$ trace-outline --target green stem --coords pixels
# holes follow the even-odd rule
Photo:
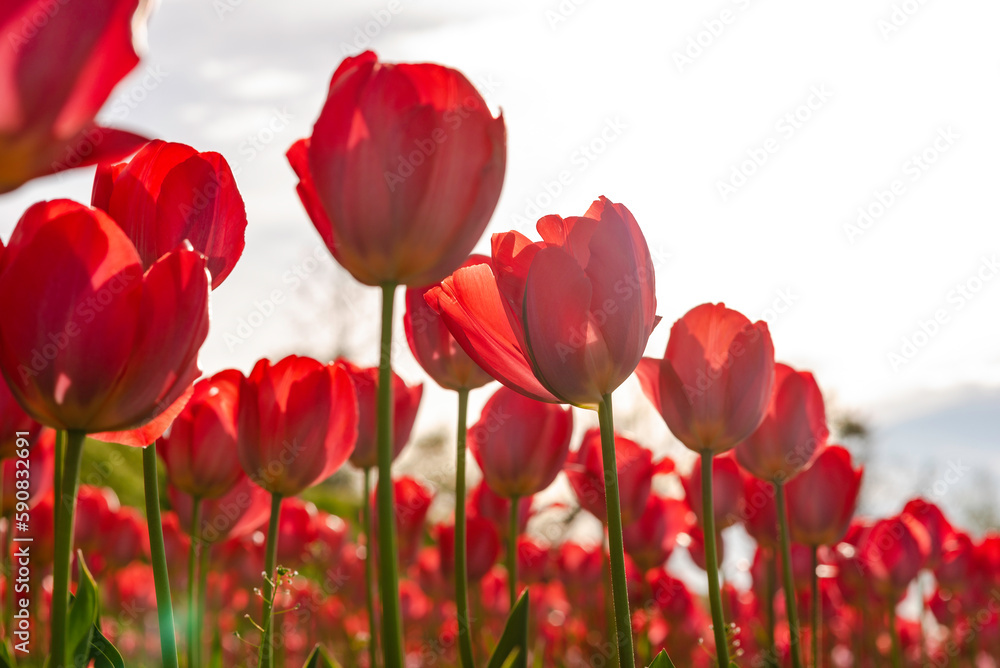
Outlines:
[[[775,643],[775,635],[776,619],[774,603],[774,599],[776,592],[777,577],[776,570],[776,555],[774,549],[769,549],[766,554],[766,589],[767,601],[765,602],[768,628],[767,627],[768,639],[768,657],[767,665],[777,668],[777,651]]]
[[[369,627],[369,641],[368,645],[369,657],[369,665],[373,668],[378,667],[378,637],[377,620],[373,589],[373,571],[375,555],[374,544],[372,537],[371,486],[371,470],[369,466],[363,470],[364,485],[363,510],[363,530],[365,535],[366,545],[365,572],[365,588]]]
[[[53,592],[51,608],[51,668],[66,668],[74,664],[68,654],[66,643],[69,600],[69,588],[71,577],[71,561],[77,496],[85,435],[83,431],[69,431],[66,436],[65,459],[55,464],[61,473],[55,505],[55,537],[53,571]]]
[[[618,483],[612,401],[611,393],[604,396],[599,408],[599,416],[606,489],[606,503],[611,571],[619,665],[623,668],[634,668],[634,655],[625,566],[620,503]]]
[[[899,633],[896,621],[896,611],[895,606],[891,601],[887,612],[891,642],[891,646],[892,664],[894,668],[902,668],[903,665]]]
[[[178,668],[175,629],[161,518],[158,485],[156,446],[155,442],[143,448],[143,468],[146,512],[158,613],[158,621],[162,662],[164,668]]]
[[[776,508],[778,519],[783,567],[783,585],[786,603],[786,615],[788,620],[790,637],[790,654],[793,668],[802,668],[800,652],[800,628],[797,605],[794,588],[791,559],[791,550],[787,514],[784,486],[783,482],[774,481]]]
[[[194,668],[200,665],[199,657],[200,643],[200,629],[197,618],[197,606],[199,598],[198,581],[198,569],[200,549],[200,531],[202,499],[196,496],[192,501],[191,528],[191,543],[189,551],[188,568],[187,612],[188,644],[187,648],[188,668]]]
[[[199,629],[197,640],[198,652],[198,661],[200,666],[203,646],[203,635],[205,627],[205,616],[207,593],[207,580],[210,569],[211,544],[202,542],[199,547],[199,560],[197,594],[197,598],[195,608],[197,616],[196,621],[196,628]]]
[[[518,527],[518,506],[519,500],[516,495],[510,499],[510,506],[508,530],[508,543],[506,552],[508,584],[508,589],[510,604],[510,610],[512,610],[517,600],[517,549]]]
[[[604,630],[609,640],[606,646],[606,656],[608,668],[619,668],[618,659],[618,648],[616,626],[614,611],[614,602],[611,595],[612,589],[611,574],[610,551],[606,532],[604,532],[602,543],[602,552],[607,555],[607,567],[603,569]]]
[[[812,545],[812,566],[811,579],[812,593],[811,608],[812,636],[811,640],[812,644],[812,648],[813,664],[814,668],[819,668],[821,664],[820,650],[821,644],[820,640],[821,632],[820,622],[821,618],[820,591],[819,585],[818,570],[819,565],[818,558],[818,546]]]
[[[709,590],[710,607],[711,607],[718,666],[729,667],[729,649],[720,589],[714,512],[713,477],[713,453],[709,450],[701,452],[702,511],[705,557]]]
[[[393,415],[391,365],[391,352],[395,282],[382,285],[382,312],[377,405],[377,446],[379,481],[377,489],[378,539],[380,562],[379,577],[382,617],[383,665],[387,668],[400,668],[404,665],[403,646],[403,634],[399,596],[398,560],[391,471],[392,457]]]
[[[258,661],[260,668],[272,668],[274,664],[274,625],[272,619],[273,600],[275,593],[278,531],[281,509],[282,495],[273,492],[267,537],[265,563],[265,573],[263,593],[263,613],[261,626],[264,630]]]
[[[466,447],[468,400],[469,389],[463,388],[458,391],[458,423],[456,463],[455,537],[454,543],[455,585],[458,623],[458,636],[461,664],[463,668],[474,668],[474,656],[470,628],[468,596],[466,520]]]
[[[14,507],[6,518],[6,524],[3,536],[0,559],[6,585],[5,590],[6,598],[4,602],[3,627],[5,631],[5,638],[12,639],[14,630],[14,586],[13,579],[14,569],[12,553],[14,526]],[[2,474],[0,474],[0,487],[2,487]]]

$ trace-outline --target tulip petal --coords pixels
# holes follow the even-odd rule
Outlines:
[[[194,391],[194,386],[190,386],[187,391],[164,411],[149,422],[135,429],[122,431],[112,431],[89,434],[90,438],[107,443],[114,443],[131,447],[145,447],[154,442],[167,430],[188,403]]]
[[[121,230],[102,212],[64,201],[39,203],[25,214],[25,229],[17,229],[4,256],[5,267],[0,278],[0,309],[6,314],[16,314],[0,326],[2,365],[12,392],[37,420],[57,428],[87,430],[125,367],[136,336],[136,316],[139,310],[141,269],[135,251]]]
[[[169,171],[163,181],[156,202],[156,224],[154,232],[158,252],[174,248],[186,239],[198,251],[207,256],[207,267],[212,276],[212,288],[217,288],[230,273],[243,252],[247,219],[244,202],[236,186],[235,178],[228,164],[219,153],[209,152],[192,156]]]
[[[426,294],[427,301],[442,317],[458,343],[481,368],[508,387],[537,400],[558,403],[562,403],[538,381],[512,329],[492,270],[486,263],[460,269]]]
[[[207,335],[209,322],[208,295],[209,281],[204,256],[186,247],[182,247],[158,260],[147,272],[143,279],[142,301],[138,313],[139,326],[126,370],[116,383],[115,391],[106,402],[99,431],[118,431],[141,426],[172,406],[190,387],[201,373],[197,363],[198,352]]]
[[[599,404],[605,395],[616,388],[612,384],[615,370],[611,356],[591,311],[592,286],[584,271],[573,257],[558,247],[548,247],[539,251],[532,262],[526,282],[523,319],[528,352],[537,375],[553,394],[574,405],[591,406]]]

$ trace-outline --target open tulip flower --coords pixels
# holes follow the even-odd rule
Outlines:
[[[112,90],[140,61],[133,47],[133,25],[144,17],[136,16],[141,0],[99,0],[83,3],[67,2],[54,5],[48,0],[6,0],[0,15],[0,68],[4,83],[0,112],[0,194],[13,190],[32,178],[106,161],[119,160],[136,150],[146,139],[132,133],[95,125],[94,118]]]
[[[376,405],[379,371],[378,367],[362,368],[346,361],[339,362],[350,377],[356,392],[358,408],[358,416],[357,439],[349,458],[352,465],[364,471],[377,466],[376,437]],[[393,388],[393,460],[397,457],[409,440],[423,393],[423,384],[409,386],[394,371],[391,375]]]
[[[654,463],[652,451],[633,440],[616,433],[616,467],[623,524],[627,526],[638,519],[646,510],[654,475],[674,472],[674,461],[665,457]],[[564,469],[568,480],[581,507],[603,522],[607,523],[605,488],[606,477],[601,455],[601,436],[599,428],[586,431],[578,449],[570,454]]]
[[[573,421],[570,409],[529,399],[507,388],[500,388],[487,402],[477,423],[470,427],[468,440],[469,448],[483,472],[487,485],[499,495],[514,500],[539,493],[545,489],[555,480],[567,457]]]
[[[437,283],[426,286],[408,288],[406,292],[406,311],[404,317],[404,327],[410,350],[426,373],[444,388],[458,391],[474,389],[490,382],[494,379],[476,364],[456,341],[442,316],[431,307],[425,298],[426,293],[441,284]],[[463,267],[489,263],[489,258],[482,255],[472,255],[464,262]]]
[[[701,493],[705,556],[716,645],[719,665],[728,665],[728,650],[718,573],[712,466],[712,457],[730,450],[754,431],[763,420],[774,382],[774,351],[767,325],[762,322],[753,323],[740,313],[721,304],[700,304],[673,324],[663,359],[643,358],[636,371],[644,393],[661,415],[674,436],[690,449],[700,454]]]
[[[178,404],[198,376],[197,353],[208,332],[208,277],[203,256],[182,243],[143,272],[141,261],[129,237],[103,212],[66,200],[36,203],[22,216],[0,260],[0,309],[23,316],[0,323],[0,366],[13,392],[27,412],[40,422],[57,429],[90,433],[134,429],[164,415],[144,445],[160,434],[183,406]]]
[[[789,565],[791,544],[786,497],[786,484],[810,464],[818,448],[825,445],[829,434],[822,395],[812,374],[805,371],[797,371],[788,365],[777,363],[774,372],[774,381],[766,413],[758,428],[736,447],[735,453],[740,465],[754,475],[773,484],[784,570],[785,593],[791,633],[797,637],[799,631],[793,581]],[[796,639],[790,646],[794,666],[800,666],[799,644]]]
[[[185,240],[206,257],[213,289],[219,286],[232,270],[242,254],[247,221],[244,202],[236,186],[234,175],[224,157],[214,152],[200,153],[187,145],[156,140],[148,143],[127,163],[99,165],[93,186],[92,205],[107,212],[131,238],[146,268]]]
[[[325,365],[313,359],[291,355],[273,364],[267,359],[260,360],[241,385],[238,430],[238,457],[246,473],[254,483],[271,493],[272,501],[266,548],[263,628],[268,629],[261,646],[262,664],[273,665],[273,640],[274,626],[269,624],[275,580],[279,521],[283,498],[294,496],[329,476],[344,464],[353,450],[358,433],[358,400],[349,373],[343,363]]]
[[[789,482],[786,489],[787,493],[789,524],[792,539],[797,543],[810,546],[833,546],[843,538],[853,517],[863,474],[863,467],[853,468],[850,452],[840,445],[829,445],[821,449],[810,466]]]
[[[491,263],[467,264],[425,294],[429,304],[440,313],[456,340],[479,366],[509,388],[535,400],[599,409],[605,469],[616,467],[611,396],[614,390],[632,374],[641,358],[651,332],[657,323],[654,269],[646,241],[629,209],[601,196],[582,217],[544,216],[536,224],[543,241],[533,242],[516,231],[493,235]],[[617,651],[624,666],[633,665],[631,628],[627,597],[617,476],[610,478],[616,493],[606,495],[608,512],[616,622],[621,642]]]
[[[506,166],[506,137],[503,117],[495,118],[478,92],[460,72],[435,64],[384,64],[370,51],[345,59],[333,75],[325,105],[309,138],[295,142],[286,155],[300,181],[297,191],[312,222],[335,258],[361,283],[372,286],[393,285],[424,286],[444,278],[464,261],[485,229],[498,200]]]
[[[429,303],[439,311],[458,342],[479,366],[508,387],[537,400],[595,408],[635,370],[657,321],[653,264],[643,234],[628,208],[602,197],[581,217],[546,216],[538,221],[537,229],[543,240],[535,243],[516,231],[493,235],[491,264],[476,264],[461,268],[426,295]]]
[[[180,414],[172,423],[169,433],[160,439],[159,452],[165,463],[169,482],[186,494],[200,499],[219,497],[230,491],[244,474],[237,456],[237,426],[239,410],[239,393],[244,378],[240,372],[231,369],[222,371],[195,384],[192,396]]]
[[[209,328],[209,278],[204,257],[184,242],[145,269],[131,240],[104,212],[67,200],[36,203],[22,216],[0,260],[0,309],[21,316],[0,321],[0,369],[22,407],[39,422],[66,432],[65,460],[62,464],[61,495],[70,501],[57,513],[52,618],[52,653],[58,663],[74,661],[77,648],[66,646],[70,562],[76,499],[85,435],[100,432],[119,432],[114,440],[139,447],[152,444],[181,410],[198,375],[197,355]],[[142,450],[149,517],[152,555],[157,574],[164,662],[176,661],[173,643],[173,625],[159,517],[155,448],[151,445]]]
[[[806,371],[797,371],[787,365],[779,363],[775,365],[774,385],[767,412],[759,427],[736,447],[736,457],[742,467],[761,479],[779,483],[788,481],[809,465],[817,449],[825,444],[829,434],[822,395],[812,374]]]

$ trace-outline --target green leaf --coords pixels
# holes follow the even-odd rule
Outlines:
[[[655,658],[649,668],[676,668],[675,665],[669,657],[666,650],[662,650]]]
[[[0,641],[0,668],[16,668],[13,652],[9,643],[5,638],[4,640]]]
[[[91,642],[89,659],[94,659],[94,668],[125,668],[124,660],[120,653],[108,639],[103,634],[100,630],[99,624],[95,624],[93,631],[93,636]]]
[[[71,599],[68,617],[66,646],[70,654],[66,659],[66,665],[78,665],[77,657],[89,657],[89,651],[99,611],[98,602],[98,592],[96,583],[85,563],[82,551],[78,551],[77,555],[78,563],[78,581],[76,593]]]
[[[309,656],[303,668],[340,668],[340,664],[335,661],[320,644],[317,644]]]
[[[486,668],[504,668],[510,666],[525,668],[527,660],[528,611],[528,589],[525,589],[515,604],[508,617],[502,634]],[[510,660],[513,654],[514,660]]]

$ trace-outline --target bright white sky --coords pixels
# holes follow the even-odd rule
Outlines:
[[[917,394],[1000,384],[1000,279],[983,259],[1000,258],[997,191],[1000,138],[1000,45],[995,34],[1000,5],[988,0],[953,2],[862,0],[815,4],[784,0],[724,0],[676,3],[596,0],[521,2],[310,1],[172,0],[156,8],[149,27],[148,50],[138,72],[119,87],[104,113],[113,124],[225,154],[237,172],[250,219],[245,257],[213,299],[213,326],[201,359],[207,373],[232,365],[247,371],[258,357],[282,354],[301,344],[329,350],[331,331],[310,326],[309,309],[321,308],[352,336],[371,341],[361,363],[374,363],[377,326],[369,295],[352,314],[323,307],[332,264],[294,194],[295,179],[282,154],[295,139],[308,134],[322,104],[330,76],[345,53],[357,53],[366,38],[384,60],[440,62],[463,70],[505,114],[509,135],[508,174],[490,232],[504,231],[542,213],[579,214],[600,194],[626,204],[641,223],[657,262],[658,309],[665,321],[652,338],[648,354],[661,355],[671,322],[700,302],[721,301],[771,325],[779,359],[814,371],[825,391],[846,407],[904,406]],[[67,196],[88,201],[91,171],[44,179],[0,199],[0,233],[6,239],[23,209],[36,200]],[[937,313],[944,322],[909,361],[894,369],[888,358]],[[286,300],[244,339],[226,341],[274,290]],[[878,206],[878,193],[895,199],[870,226],[850,238],[844,227],[857,222],[858,208]],[[740,168],[753,173],[724,197],[719,188]],[[413,380],[420,376],[407,353],[398,354],[402,372]],[[953,291],[965,284],[980,290],[970,301]],[[563,175],[564,186],[551,198],[546,190]]]

